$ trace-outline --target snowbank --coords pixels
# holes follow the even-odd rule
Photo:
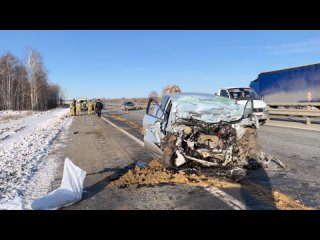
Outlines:
[[[68,114],[68,109],[57,109],[49,111],[35,114],[21,118],[10,123],[0,123],[0,202],[13,199],[18,196],[23,197],[29,184],[42,164],[44,158],[50,149],[54,147],[54,142],[63,127],[70,125],[70,118]],[[3,116],[5,113],[1,112]],[[69,119],[69,125],[67,123]]]

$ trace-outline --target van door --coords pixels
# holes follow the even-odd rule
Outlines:
[[[243,117],[244,119],[249,118],[253,123],[254,125],[258,130],[259,126],[259,121],[258,117],[254,114],[253,113],[253,101],[252,99],[248,99],[246,103],[244,109]]]
[[[163,129],[166,124],[165,120],[166,122],[165,112],[162,106],[164,105],[159,105],[155,99],[151,98],[150,98],[147,106],[146,113],[143,120],[144,143],[144,146],[154,152],[159,153],[157,154],[162,154],[162,152],[160,148],[161,146],[161,140],[164,136],[164,132]],[[164,100],[169,100],[167,99],[163,99],[162,103],[164,103]]]

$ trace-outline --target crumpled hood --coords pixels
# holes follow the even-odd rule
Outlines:
[[[194,119],[202,121],[209,123],[218,123],[222,121],[226,122],[230,122],[239,120],[242,118],[244,110],[244,105],[238,105],[232,100],[226,98],[215,96],[208,98],[201,96],[181,96],[173,102],[172,108],[171,110],[175,118],[174,122],[180,119]]]

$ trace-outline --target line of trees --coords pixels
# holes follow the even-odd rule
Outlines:
[[[21,61],[15,56],[9,52],[0,56],[0,110],[39,110],[41,111],[57,107],[59,102],[63,98],[63,94],[61,88],[58,84],[49,83],[47,71],[44,65],[41,54],[36,49],[29,49],[25,63]]]

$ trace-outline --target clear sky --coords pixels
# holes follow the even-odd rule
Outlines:
[[[172,83],[178,84],[183,91],[188,91],[214,93],[217,88],[225,86],[248,86],[250,82],[255,79],[260,72],[320,62],[320,31],[178,31],[174,30],[168,31],[132,31],[0,31],[0,54],[10,52],[22,59],[26,56],[26,49],[30,47],[37,49],[43,56],[45,65],[48,70],[50,81],[60,84],[65,91],[68,98],[75,98],[80,96],[105,98],[136,97],[147,97],[150,91],[154,90],[160,93],[163,87]]]

